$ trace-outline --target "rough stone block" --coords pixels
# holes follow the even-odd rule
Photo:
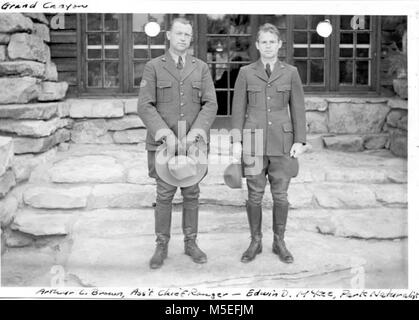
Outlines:
[[[9,61],[0,63],[0,77],[11,76],[27,76],[39,78],[43,77],[45,73],[45,64],[39,62],[31,61]]]
[[[385,121],[387,115],[390,109],[386,103],[329,103],[329,120],[328,124],[330,132],[335,133],[349,134],[354,133],[380,133]]]
[[[48,26],[44,24],[34,23],[34,30],[33,34],[37,36],[43,40],[45,42],[50,42],[50,31]]]
[[[93,155],[87,156],[75,157],[59,161],[53,165],[49,172],[52,181],[56,183],[108,183],[125,182],[124,167],[116,161],[113,157],[101,155]]]
[[[15,176],[14,175],[12,170],[8,170],[1,176],[0,177],[0,199],[4,198],[8,193],[16,184]]]
[[[115,131],[120,131],[130,129],[145,128],[145,126],[143,122],[139,116],[135,115],[129,115],[119,119],[111,119],[107,120],[107,126],[108,130]]]
[[[393,131],[391,132],[390,133],[390,139],[389,137],[390,143],[390,149],[393,154],[397,156],[407,158],[408,152],[408,144],[407,131],[406,134],[403,134],[398,131]]]
[[[306,120],[307,132],[311,134],[312,133],[326,133],[328,132],[327,119],[327,114],[324,112],[309,111],[307,112],[306,113]]]
[[[77,187],[59,188],[51,186],[51,187],[38,187],[32,187],[27,189],[24,194],[24,201],[27,205],[35,208],[50,209],[69,209],[82,208],[86,207],[88,197],[91,192],[91,187]]]
[[[397,97],[398,98],[392,98],[388,100],[388,106],[392,109],[399,109],[408,110],[408,101],[403,99],[401,99]]]
[[[130,99],[124,101],[124,110],[125,114],[138,114],[138,99]]]
[[[306,111],[326,111],[328,107],[328,102],[326,99],[318,97],[314,97],[306,96],[305,99],[305,107]]]
[[[387,144],[389,139],[389,135],[387,134],[372,134],[364,136],[364,148],[370,150],[374,150],[381,149],[385,148],[386,144]]]
[[[34,213],[29,210],[23,210],[19,211],[11,226],[11,229],[26,233],[31,235],[38,236],[66,235],[68,233],[70,221],[73,218],[71,214],[40,214]]]
[[[132,144],[136,143],[145,142],[146,136],[146,130],[144,129],[133,129],[131,130],[117,131],[113,133],[113,138],[115,143],[119,143],[123,144],[127,143],[128,144]]]
[[[58,129],[53,135],[46,137],[39,138],[19,137],[14,138],[14,148],[15,154],[36,153],[41,153],[46,151],[50,149],[56,145],[60,143],[68,141],[70,138],[70,134],[69,130],[65,129]]]
[[[50,161],[52,161],[56,154],[56,149],[54,148],[38,155],[29,154],[21,155],[16,155],[14,159],[13,169],[17,182],[25,181],[29,179],[31,174],[36,167],[44,164]]]
[[[32,31],[33,29],[33,23],[31,20],[20,13],[6,13],[2,12],[0,22],[0,32],[3,33],[7,33],[9,34],[19,32]]]
[[[68,83],[64,82],[51,82],[47,81],[49,82],[42,82],[40,88],[39,96],[38,97],[38,101],[56,101],[64,99],[68,88]]]
[[[32,77],[23,77],[21,78],[0,78],[0,104],[23,103],[27,103],[32,100],[38,97],[39,91],[39,87],[37,79]]]
[[[0,200],[0,217],[1,227],[3,228],[9,225],[12,221],[15,216],[16,213],[19,205],[19,202],[17,198],[13,195],[9,193],[5,198],[1,199]]]
[[[6,45],[8,44],[10,40],[10,36],[9,34],[1,33],[0,34],[0,44],[2,45],[6,44]]]
[[[2,105],[0,108],[0,118],[19,119],[27,119],[46,120],[50,119],[55,116],[62,117],[66,117],[69,113],[65,114],[65,110],[66,102],[55,102],[53,103],[40,103],[22,104]]]
[[[113,142],[111,135],[107,131],[107,127],[105,119],[96,119],[94,120],[90,120],[82,121],[74,123],[73,128],[71,134],[71,140],[76,143],[99,144],[109,144]]]
[[[89,208],[133,208],[150,207],[155,200],[155,186],[150,186],[126,184],[107,184],[103,185],[97,185],[93,187],[92,195],[89,201]]]
[[[2,45],[0,45],[0,61],[5,61],[6,59],[6,46]]]
[[[123,117],[124,113],[124,103],[120,100],[102,100],[86,99],[81,100],[69,100],[70,106],[70,117],[75,118],[116,118]]]
[[[7,170],[7,169],[11,167],[14,159],[14,150],[12,138],[0,136],[0,176],[2,176]]]
[[[339,151],[352,152],[356,152],[364,150],[363,143],[363,139],[361,136],[347,135],[344,135],[340,136],[333,136],[323,137],[323,140],[326,147],[328,149]]]
[[[58,81],[58,72],[55,63],[51,62],[52,61],[47,61],[45,65],[45,67],[44,80],[48,81],[52,81],[54,82]]]
[[[17,134],[19,136],[40,137],[44,137],[49,136],[55,132],[59,129],[70,126],[73,120],[69,119],[54,118],[46,121],[42,120],[24,120],[4,119],[0,119],[0,131]]]
[[[39,61],[44,63],[50,60],[50,50],[48,46],[44,43],[42,39],[34,35],[23,33],[17,33],[12,35],[8,47],[8,55],[11,60],[15,60],[19,59]]]

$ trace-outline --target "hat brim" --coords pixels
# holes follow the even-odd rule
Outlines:
[[[172,156],[168,156],[167,151],[165,145],[161,145],[163,146],[156,152],[155,165],[156,173],[162,180],[171,185],[179,187],[188,187],[198,183],[204,178],[207,172],[208,166],[207,160],[203,163],[197,160],[197,173],[194,175],[184,179],[180,180],[173,176],[170,171],[168,166],[168,162]],[[199,160],[198,158],[194,158],[189,152],[188,155],[193,158]],[[205,155],[206,158],[206,152]]]
[[[224,181],[227,186],[233,189],[243,188],[242,187],[242,167],[240,163],[231,163],[225,168],[223,178],[224,176]]]

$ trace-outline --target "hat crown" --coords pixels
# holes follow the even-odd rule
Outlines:
[[[196,160],[190,157],[183,155],[179,155],[177,156],[173,156],[168,162],[168,169],[169,171],[176,179],[181,180],[194,176],[197,174],[197,164]]]

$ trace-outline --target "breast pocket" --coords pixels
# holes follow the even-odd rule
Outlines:
[[[253,85],[249,85],[247,89],[248,97],[248,102],[249,106],[256,106],[260,100],[260,97],[262,90],[261,86]]]
[[[288,105],[290,97],[290,93],[291,87],[290,85],[278,85],[277,88],[277,92],[279,104],[279,108],[286,108]]]
[[[192,84],[192,101],[195,103],[201,103],[202,92],[201,88],[202,84],[200,81],[193,81]]]
[[[166,103],[171,101],[172,99],[172,82],[170,81],[157,81],[157,103]]]

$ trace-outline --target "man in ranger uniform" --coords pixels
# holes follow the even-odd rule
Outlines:
[[[242,134],[233,138],[233,156],[238,160],[242,159],[248,190],[248,199],[246,207],[251,236],[251,242],[249,248],[242,254],[241,262],[251,262],[262,249],[262,208],[261,204],[268,176],[273,200],[273,252],[279,256],[280,260],[286,263],[292,263],[294,259],[291,253],[286,247],[284,239],[289,205],[287,197],[287,192],[291,178],[296,176],[298,172],[298,162],[296,158],[303,152],[306,139],[306,123],[303,88],[297,69],[292,66],[278,60],[278,52],[282,44],[279,32],[273,24],[265,24],[260,27],[257,37],[256,46],[260,54],[260,59],[256,62],[241,68],[235,84],[232,112],[232,127]]]
[[[150,267],[154,269],[162,266],[164,260],[167,256],[170,234],[172,207],[172,201],[178,187],[168,183],[156,173],[156,151],[164,143],[169,154],[175,155],[177,147],[182,144],[182,150],[187,150],[189,146],[199,141],[209,143],[209,130],[216,116],[217,108],[216,96],[213,82],[207,64],[202,61],[187,54],[192,38],[192,24],[184,18],[175,18],[167,35],[170,45],[166,54],[150,61],[145,65],[141,83],[138,104],[138,113],[147,128],[146,148],[148,153],[149,176],[156,179],[157,191],[155,215],[156,250],[150,261]],[[181,188],[183,203],[182,222],[185,245],[185,253],[190,256],[195,263],[205,263],[207,259],[206,254],[197,246],[196,241],[198,229],[198,199],[200,190],[198,183]]]

